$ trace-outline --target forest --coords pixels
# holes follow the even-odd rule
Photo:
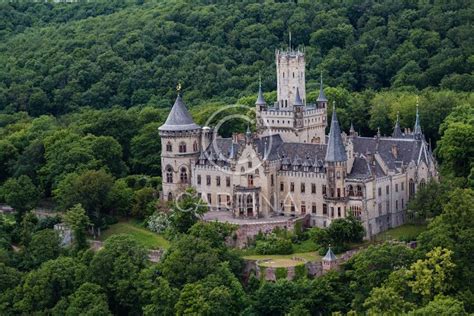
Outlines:
[[[0,12],[0,203],[14,207],[15,215],[0,215],[0,314],[63,315],[307,315],[353,314],[462,315],[474,312],[474,82],[473,3],[469,1],[235,1],[211,0],[191,1],[101,1],[69,3],[1,2]],[[161,146],[157,129],[165,120],[176,96],[175,85],[182,84],[184,99],[197,124],[203,124],[216,111],[234,103],[246,106],[251,117],[260,78],[267,102],[276,100],[275,49],[286,49],[291,31],[291,45],[306,52],[307,99],[314,103],[319,91],[319,76],[322,72],[329,103],[334,101],[342,129],[347,132],[351,123],[361,135],[391,134],[397,115],[403,128],[413,128],[418,102],[423,132],[438,160],[441,182],[427,184],[408,204],[412,223],[428,225],[418,237],[416,250],[394,243],[375,243],[351,258],[341,269],[313,279],[305,277],[292,281],[268,282],[252,277],[244,282],[242,271],[244,260],[241,250],[226,246],[236,227],[198,221],[205,209],[183,215],[157,199],[161,184]],[[357,223],[342,222],[327,230],[310,229],[298,235],[259,236],[254,251],[288,255],[294,246],[315,242],[323,253],[332,242],[343,248],[360,239],[360,230],[351,237],[337,239],[345,224],[357,227]],[[146,248],[130,236],[117,234],[105,240],[103,249],[96,252],[88,248],[89,227],[106,230],[125,217],[167,238],[169,247],[160,263],[149,263]],[[53,226],[63,220],[72,228],[75,242],[71,247],[63,247]],[[54,209],[57,215],[39,218],[32,209]],[[226,131],[245,131],[245,123],[230,122]],[[169,217],[158,212],[169,207]]]

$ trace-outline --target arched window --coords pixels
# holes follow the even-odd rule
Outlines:
[[[411,180],[410,178],[409,183],[409,198],[411,198],[415,193],[415,184],[412,178]]]
[[[426,183],[425,179],[423,179],[421,180],[419,186],[420,184],[420,188],[423,188],[426,184]]]
[[[182,142],[179,144],[179,152],[182,153],[186,153],[186,143]]]
[[[253,175],[248,175],[248,187],[253,187],[254,183],[254,180]]]
[[[168,195],[168,201],[172,201],[173,200],[173,196],[171,192],[169,192]]]
[[[166,146],[166,150],[167,152],[171,152],[172,150],[172,146],[171,142],[168,141],[167,145]]]
[[[348,188],[349,192],[349,196],[353,196],[354,194],[353,186],[351,185],[349,185]]]
[[[362,187],[359,185],[357,185],[357,196],[362,196],[363,195],[362,192]]]
[[[245,173],[245,168],[242,166],[240,170],[242,172],[240,173]]]
[[[198,151],[198,145],[196,141],[194,141],[193,146],[193,151],[196,152]]]
[[[184,167],[183,166],[180,170],[180,179],[181,183],[186,183],[188,182],[188,178],[187,169]]]
[[[166,169],[166,182],[169,183],[173,183],[173,170],[171,166],[168,166]]]

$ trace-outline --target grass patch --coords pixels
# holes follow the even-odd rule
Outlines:
[[[272,259],[274,260],[259,262],[259,266],[267,267],[282,268],[304,265],[305,261],[294,260],[292,259]],[[286,278],[286,272],[285,274],[284,278],[285,276]]]
[[[375,237],[376,241],[397,240],[407,241],[416,239],[418,235],[427,229],[427,225],[409,224],[404,225],[390,229],[384,232],[379,234]]]
[[[291,259],[294,257],[296,257],[304,259],[308,261],[320,261],[322,257],[318,254],[315,252],[305,252],[303,253],[297,253],[285,255],[251,255],[243,256],[244,259],[254,260],[258,260],[271,259],[276,260]]]
[[[100,237],[100,240],[105,241],[109,237],[113,235],[120,234],[125,234],[130,236],[138,242],[139,244],[148,249],[169,248],[169,241],[168,241],[160,235],[152,232],[142,227],[139,222],[132,220],[127,220],[125,221],[121,221],[115,224],[109,226],[107,230],[103,231]]]
[[[303,241],[300,243],[294,243],[293,245],[293,249],[295,253],[308,252],[310,252],[317,251],[319,247],[315,242],[310,239]]]

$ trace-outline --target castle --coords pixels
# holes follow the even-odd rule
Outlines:
[[[413,132],[403,133],[397,120],[392,136],[360,137],[351,126],[348,134],[341,132],[334,103],[329,133],[326,137],[328,100],[325,95],[321,76],[319,96],[314,104],[306,100],[304,52],[297,50],[276,51],[277,101],[272,105],[266,103],[260,86],[255,106],[256,114],[256,132],[252,133],[248,128],[246,134],[235,134],[230,138],[221,138],[211,127],[201,127],[193,121],[179,93],[166,121],[159,129],[162,144],[163,200],[174,200],[188,186],[194,187],[209,209],[232,212],[236,218],[270,218],[276,216],[299,217],[306,216],[311,226],[326,227],[335,219],[353,215],[363,222],[368,237],[403,223],[408,200],[415,194],[416,190],[432,179],[437,179],[436,162],[422,132],[417,108],[416,120]]]

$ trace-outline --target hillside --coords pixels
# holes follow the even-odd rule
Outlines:
[[[209,4],[205,1],[189,3],[185,1],[150,2],[140,3],[113,2],[91,5],[75,10],[68,4],[57,4],[53,9],[31,10],[24,8],[10,9],[1,34],[5,39],[0,46],[0,111],[12,112],[25,111],[34,116],[47,113],[56,115],[70,112],[87,105],[99,109],[118,105],[127,107],[146,104],[155,106],[168,107],[173,98],[175,85],[180,81],[192,106],[212,99],[229,103],[242,96],[255,94],[260,73],[265,91],[275,89],[274,50],[287,46],[289,30],[292,35],[292,45],[304,47],[307,55],[307,77],[310,89],[316,89],[318,73],[323,72],[326,84],[354,91],[392,89],[423,89],[429,87],[466,91],[471,91],[474,86],[472,71],[474,66],[472,30],[473,4],[466,0],[433,5],[407,2],[388,2],[381,4],[370,1],[337,2],[277,3],[270,1]]]

